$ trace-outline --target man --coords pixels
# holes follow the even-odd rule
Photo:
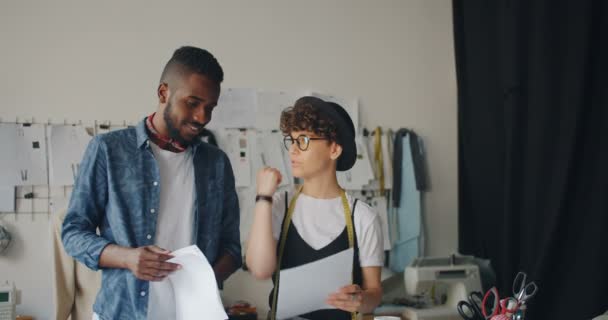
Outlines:
[[[93,270],[103,269],[102,285],[93,308],[96,317],[103,320],[116,319],[175,319],[175,303],[171,285],[165,280],[168,274],[179,269],[179,265],[167,262],[173,250],[193,244],[199,247],[211,264],[220,283],[241,265],[241,255],[239,225],[239,209],[232,168],[226,155],[219,149],[201,141],[200,137],[204,127],[211,119],[212,112],[218,101],[224,71],[212,54],[205,50],[192,47],[182,47],[175,52],[163,71],[157,92],[159,101],[158,110],[134,127],[97,136],[91,141],[83,158],[63,226],[62,239],[67,252]],[[99,227],[99,237],[94,231]]]

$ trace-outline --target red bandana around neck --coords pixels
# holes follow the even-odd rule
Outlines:
[[[146,118],[146,126],[149,132],[149,136],[150,140],[157,145],[162,149],[173,152],[177,153],[185,151],[188,148],[181,144],[177,141],[168,137],[162,135],[158,132],[154,126],[153,121],[154,115],[155,117],[156,111]]]

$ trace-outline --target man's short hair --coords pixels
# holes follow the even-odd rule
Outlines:
[[[205,76],[205,77],[219,85],[223,80],[224,75],[223,70],[216,58],[211,53],[204,49],[190,46],[183,46],[175,51],[163,70],[160,81],[161,83],[165,82],[166,83],[170,82],[170,79],[176,77],[184,77],[194,73]]]

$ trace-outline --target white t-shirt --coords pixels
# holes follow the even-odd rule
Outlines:
[[[301,193],[297,199],[292,218],[292,223],[304,241],[317,251],[336,239],[343,231],[346,225],[344,214],[344,209],[341,197],[330,199],[317,199]],[[383,237],[380,217],[371,207],[362,201],[357,201],[353,223],[357,239],[361,267],[383,266],[384,262]],[[281,228],[285,213],[285,191],[278,192],[273,196],[272,215],[273,238],[279,239]],[[355,198],[347,193],[347,199],[352,210]],[[295,193],[292,189],[288,194],[288,206]]]
[[[195,190],[193,158],[191,147],[179,154],[162,149],[153,143],[149,143],[157,162],[160,173],[160,181],[157,186],[160,187],[160,206],[154,211],[158,214],[155,240],[155,245],[171,251],[193,244],[193,234]],[[149,289],[148,312],[148,319],[153,320],[175,319],[175,300],[172,286],[167,278],[160,282],[150,282]]]

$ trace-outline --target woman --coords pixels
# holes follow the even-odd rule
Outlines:
[[[294,267],[319,260],[352,247],[354,251],[353,270],[343,270],[353,275],[353,284],[340,288],[336,288],[336,292],[327,297],[326,303],[336,308],[319,310],[298,316],[305,319],[352,319],[357,312],[370,313],[380,302],[382,294],[380,275],[384,257],[381,226],[379,216],[366,204],[345,193],[338,183],[335,171],[347,171],[355,164],[356,156],[355,130],[352,120],[341,106],[313,97],[302,97],[291,107],[282,112],[280,126],[284,136],[285,147],[289,150],[293,175],[304,182],[299,188],[285,192],[275,193],[282,178],[278,170],[273,168],[262,168],[257,175],[257,194],[252,227],[249,238],[246,259],[247,265],[254,277],[261,279],[273,278],[275,285],[270,295],[271,319],[276,315],[278,290],[276,280],[280,273],[275,271]]]

